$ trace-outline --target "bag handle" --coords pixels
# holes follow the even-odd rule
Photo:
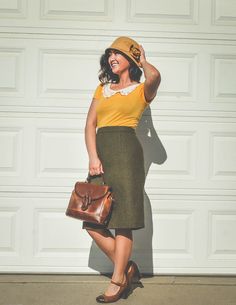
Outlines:
[[[105,184],[104,177],[103,173],[94,175],[91,175],[88,171],[88,175],[86,179],[88,183],[90,183],[92,178],[101,177],[102,177],[102,182],[104,186]]]

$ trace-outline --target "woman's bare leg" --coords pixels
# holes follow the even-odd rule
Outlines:
[[[91,230],[93,229],[87,229],[87,231],[92,238],[98,246],[108,257],[113,263],[114,265],[115,259],[115,239],[112,233],[107,229],[97,229]]]
[[[132,252],[133,241],[132,230],[128,229],[116,229],[115,238],[115,250],[114,271],[112,276],[112,280],[116,282],[123,283],[124,283],[126,279],[125,276],[125,270],[130,257]],[[110,283],[106,291],[105,292],[106,295],[113,295],[120,289],[117,285]]]
[[[110,259],[114,265],[114,271],[112,276],[112,280],[117,282],[124,283],[125,281],[125,277],[124,275],[127,264],[132,252],[133,240],[132,234],[132,230],[126,229],[115,229],[115,238],[112,234],[109,229],[97,229],[93,230],[87,229],[88,232],[93,239],[99,247]],[[107,295],[113,295],[119,290],[119,286],[114,284],[110,283],[105,293]]]

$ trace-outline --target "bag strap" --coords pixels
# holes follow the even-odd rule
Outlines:
[[[91,175],[88,171],[88,175],[86,179],[89,184],[93,178],[101,177],[102,179],[103,186],[104,184],[105,186],[104,175],[103,173],[95,175]]]

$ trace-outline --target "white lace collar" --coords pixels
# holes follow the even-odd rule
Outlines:
[[[111,83],[106,83],[102,88],[102,92],[104,97],[109,97],[119,92],[122,95],[127,95],[131,92],[138,86],[142,83],[140,83],[134,84],[124,88],[116,90],[111,89],[110,87]]]

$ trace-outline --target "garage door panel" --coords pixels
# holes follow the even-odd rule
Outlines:
[[[146,140],[140,135],[140,141],[143,145],[147,173],[146,187],[155,189],[157,184],[161,187],[181,187],[183,180],[186,188],[215,189],[236,189],[235,178],[235,135],[236,125],[231,123],[185,122],[173,121],[171,125],[167,122],[154,117],[154,125],[159,137],[153,137],[152,145],[146,145]],[[43,118],[31,119],[15,118],[1,119],[0,140],[2,146],[1,171],[1,185],[9,185],[19,184],[30,187],[39,185],[43,187],[59,185],[63,187],[72,185],[75,178],[85,179],[88,169],[88,159],[84,142],[84,122],[76,119],[49,119]],[[166,161],[162,165],[158,164],[158,158]],[[142,130],[142,121],[140,127],[140,134]],[[222,129],[226,130],[220,133]],[[158,154],[162,153],[163,157]]]
[[[209,211],[209,259],[221,259],[225,260],[236,259],[236,245],[235,241],[236,223],[236,209],[234,210],[213,210]]]
[[[195,269],[195,273],[204,273],[225,272],[231,265],[231,273],[236,271],[232,264],[236,262],[234,237],[236,213],[233,201],[217,196],[209,201],[209,196],[202,196],[202,200],[196,200],[196,196],[166,195],[150,195],[145,201],[145,229],[134,232],[134,249],[133,256],[144,273],[152,266],[156,273],[170,273],[175,272],[180,273]],[[63,194],[59,196],[55,194],[41,194],[33,197],[29,194],[24,198],[19,194],[6,199],[1,195],[0,202],[1,229],[6,230],[0,241],[1,270],[10,272],[19,271],[48,272],[46,271],[90,272],[95,273],[102,270],[111,271],[112,266],[97,246],[91,240],[82,228],[82,222],[64,215],[70,193]],[[150,213],[150,203],[149,198],[152,203],[152,213]],[[15,206],[18,201],[20,207]],[[143,259],[149,257],[149,261]]]

